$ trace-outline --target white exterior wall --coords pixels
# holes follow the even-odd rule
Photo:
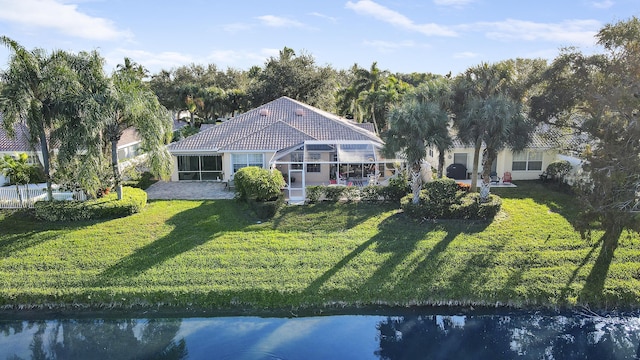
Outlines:
[[[513,180],[532,180],[539,179],[539,175],[545,170],[549,164],[557,159],[557,150],[544,150],[528,149],[524,151],[543,151],[542,170],[520,171],[512,171],[513,153],[510,149],[505,149],[497,153],[496,162],[496,172],[500,178],[506,172],[511,172]],[[444,171],[446,175],[446,168],[454,162],[454,154],[464,153],[467,154],[467,164],[462,164],[467,167],[468,174],[472,173],[473,165],[474,148],[456,148],[447,152],[445,157]],[[426,160],[435,168],[437,168],[438,162],[438,151],[433,148],[433,157],[429,156],[429,152],[427,149],[427,155]],[[482,173],[482,165],[480,161],[478,171]]]

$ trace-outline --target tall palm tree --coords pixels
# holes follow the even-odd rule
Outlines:
[[[448,122],[449,116],[447,111],[441,107],[438,101],[425,101],[421,102],[411,97],[409,97],[398,106],[391,109],[389,113],[389,128],[383,135],[385,142],[385,153],[392,154],[399,152],[403,153],[411,170],[411,184],[414,204],[419,203],[419,194],[422,186],[421,173],[421,164],[426,156],[426,147],[436,145],[436,142],[446,142],[440,139],[448,137]]]
[[[66,52],[55,52],[49,55],[39,48],[29,51],[10,38],[2,35],[0,42],[8,48],[12,54],[9,63],[8,70],[2,73],[2,82],[4,83],[0,97],[0,109],[3,114],[3,127],[12,135],[14,123],[24,121],[29,129],[31,144],[39,144],[42,155],[44,172],[47,188],[48,199],[52,200],[51,174],[50,163],[49,134],[56,128],[59,121],[76,115],[76,111],[65,98],[67,94],[65,90],[74,86],[72,72],[66,61]]]
[[[421,103],[436,103],[442,111],[449,113],[452,105],[452,90],[450,85],[449,78],[443,78],[432,79],[423,83],[414,90],[411,96],[415,97],[416,100]],[[453,145],[451,134],[449,130],[449,115],[445,118],[441,116],[427,118],[426,121],[431,121],[430,128],[432,129],[429,141],[427,141],[438,149],[438,158],[437,177],[442,178],[444,170],[445,154]]]
[[[507,61],[491,65],[485,63],[473,68],[468,69],[464,75],[458,79],[456,104],[458,112],[454,124],[457,129],[457,136],[463,142],[474,146],[474,158],[472,176],[472,190],[476,190],[481,148],[484,144],[486,148],[483,166],[481,200],[487,200],[489,193],[491,165],[498,151],[507,146],[517,151],[523,149],[528,143],[533,127],[523,114],[523,106],[520,99],[514,99],[510,91],[515,80],[513,64]]]
[[[171,140],[172,128],[172,122],[169,113],[159,102],[152,90],[143,82],[139,71],[131,71],[137,67],[121,67],[112,75],[110,91],[107,95],[103,110],[105,117],[102,127],[102,136],[110,143],[111,157],[111,163],[114,185],[117,191],[118,199],[122,199],[122,193],[121,176],[118,164],[117,145],[124,131],[132,126],[137,131],[142,140],[142,148],[147,152],[151,171],[156,175],[163,177],[169,176],[171,166],[170,157],[165,145]]]

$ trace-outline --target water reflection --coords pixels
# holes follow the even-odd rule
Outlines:
[[[131,359],[187,359],[186,343],[184,339],[176,339],[176,335],[181,326],[181,319],[161,319],[139,320],[134,319],[118,320],[93,320],[89,319],[79,320],[66,319],[53,321],[0,322],[0,330],[6,341],[0,341],[0,358],[15,359]]]
[[[0,321],[0,359],[267,359],[513,359],[638,359],[640,354],[640,317],[606,317],[586,315],[566,316],[547,316],[535,314],[523,314],[499,316],[478,315],[456,316],[406,314],[401,316],[356,315],[292,318],[228,317],[208,318],[160,319],[76,319],[25,321]]]

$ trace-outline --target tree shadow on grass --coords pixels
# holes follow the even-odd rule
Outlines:
[[[420,283],[429,282],[429,276],[434,274],[419,268],[426,266],[430,268],[437,268],[440,263],[439,257],[447,250],[449,245],[459,234],[481,232],[489,223],[483,222],[443,220],[419,223],[402,213],[397,213],[383,220],[379,225],[377,234],[359,246],[315,280],[305,289],[305,293],[314,295],[319,293],[323,285],[359,255],[373,247],[373,251],[391,254],[353,293],[361,300],[363,294],[371,294],[394,291],[409,284],[416,284],[415,280],[408,280],[417,272],[423,274]],[[439,241],[423,256],[418,255],[407,262],[407,258],[415,252],[417,244],[424,239],[431,231],[445,231],[446,235]],[[415,269],[408,272],[398,271],[400,265],[405,269]]]
[[[224,202],[214,201],[204,201],[200,206],[178,213],[166,221],[166,225],[173,226],[173,230],[168,234],[138,249],[133,253],[125,257],[101,273],[94,282],[94,286],[107,286],[116,283],[122,279],[132,277],[205,243],[212,240],[223,232],[230,231],[238,231],[250,225],[250,220],[242,213],[240,208],[236,206],[223,206]]]
[[[94,221],[70,222],[46,222],[36,219],[32,211],[13,211],[0,218],[0,258],[7,258],[18,252],[34,247],[49,241],[57,239],[60,235],[59,231],[71,231],[82,228],[95,223]]]
[[[519,181],[516,188],[500,188],[492,189],[492,192],[504,199],[531,199],[538,204],[547,206],[551,212],[559,214],[564,218],[575,228],[578,214],[580,209],[575,196],[553,189],[546,187],[542,182],[535,180],[530,181]]]
[[[603,298],[603,294],[604,286],[617,244],[622,233],[622,229],[618,230],[606,230],[600,240],[602,243],[599,254],[590,272],[585,281],[585,284],[579,296],[579,301],[583,303],[601,305],[606,304],[606,299]]]
[[[384,212],[398,207],[393,204],[385,203],[380,204],[376,203],[363,203],[359,202],[347,203],[336,203],[325,202],[321,203],[302,206],[290,206],[282,208],[272,221],[273,229],[285,232],[290,231],[299,231],[303,229],[308,232],[320,231],[325,232],[339,232],[348,230],[359,225],[371,217],[377,216]]]

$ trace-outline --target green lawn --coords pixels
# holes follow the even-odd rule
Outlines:
[[[344,204],[326,204],[286,207],[272,221],[259,223],[234,201],[154,201],[141,213],[123,219],[58,224],[39,222],[19,214],[0,213],[0,304],[8,308],[20,305],[34,306],[63,304],[96,307],[164,306],[186,309],[288,309],[377,304],[402,305],[454,304],[568,307],[587,305],[594,309],[630,308],[640,306],[640,235],[623,233],[616,253],[601,251],[600,232],[593,232],[591,240],[583,240],[570,224],[577,210],[574,197],[551,191],[532,181],[514,189],[494,189],[503,199],[503,210],[492,223],[459,221],[417,222],[406,217],[392,205]]]

